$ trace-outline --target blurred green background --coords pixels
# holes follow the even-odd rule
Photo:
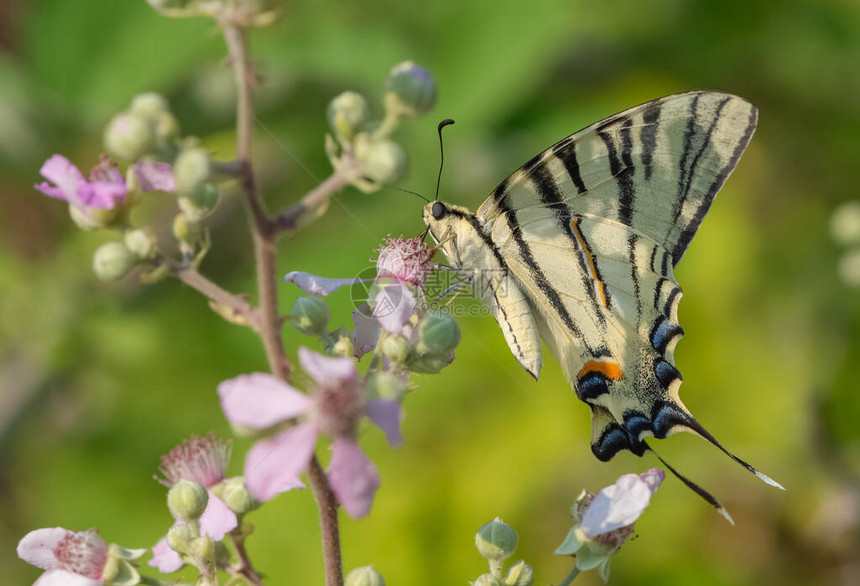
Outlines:
[[[733,528],[679,482],[669,477],[637,526],[640,536],[613,561],[614,584],[860,584],[860,427],[860,361],[860,292],[841,283],[836,268],[843,251],[829,236],[830,215],[838,204],[856,197],[860,130],[860,5],[854,0],[643,1],[425,2],[289,1],[279,23],[253,35],[253,55],[264,78],[257,104],[256,158],[270,209],[292,203],[330,172],[322,149],[327,100],[347,88],[365,93],[381,115],[382,80],[391,65],[412,58],[435,74],[441,97],[433,115],[406,124],[396,136],[410,155],[412,172],[404,187],[432,194],[438,162],[435,122],[451,116],[442,199],[476,208],[497,182],[544,147],[599,118],[658,96],[695,88],[725,90],[744,96],[760,108],[759,130],[675,274],[686,292],[679,313],[687,336],[676,352],[685,404],[723,443],[787,486],[785,494],[767,487],[706,443],[684,434],[659,443],[662,456],[721,498],[738,523]],[[107,541],[131,547],[150,547],[171,525],[162,487],[152,480],[160,456],[191,433],[230,435],[214,395],[219,380],[266,367],[264,353],[255,336],[214,316],[195,292],[174,280],[141,287],[133,278],[110,286],[97,282],[90,269],[92,251],[111,235],[81,232],[70,223],[65,206],[33,191],[42,160],[59,151],[86,169],[97,160],[104,123],[137,93],[155,89],[168,97],[187,134],[198,136],[225,161],[233,156],[233,92],[222,40],[209,21],[160,18],[143,0],[14,0],[0,3],[0,529],[3,584],[29,584],[39,572],[15,558],[15,544],[26,532],[39,527],[98,528]],[[487,569],[471,543],[477,527],[499,514],[520,532],[519,556],[536,567],[538,584],[557,583],[571,563],[551,553],[568,530],[567,509],[582,488],[599,489],[623,473],[644,471],[658,462],[623,454],[603,465],[589,453],[589,413],[566,385],[553,358],[536,384],[516,365],[491,317],[462,319],[463,340],[456,361],[440,375],[415,377],[421,387],[407,398],[404,447],[392,451],[376,431],[361,440],[382,473],[382,486],[369,519],[341,518],[345,567],[374,564],[392,585],[464,584]],[[349,277],[368,267],[373,249],[386,233],[416,235],[422,228],[419,200],[392,190],[368,196],[349,188],[317,223],[282,242],[279,269]],[[322,584],[319,531],[310,491],[293,491],[251,516],[258,530],[248,543],[253,558],[272,584]],[[252,253],[244,211],[236,194],[226,195],[210,223],[215,243],[201,270],[232,291],[254,291]],[[175,203],[166,196],[153,196],[136,217],[168,232]],[[351,324],[349,295],[333,295],[334,324]],[[289,355],[310,340],[286,328]],[[239,472],[248,441],[236,441],[233,470]],[[287,312],[298,290],[284,285],[281,308]],[[597,575],[585,574],[576,583],[598,584]]]

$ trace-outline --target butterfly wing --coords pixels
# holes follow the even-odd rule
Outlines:
[[[649,102],[600,121],[558,142],[508,177],[479,208],[477,215],[529,299],[543,337],[557,355],[578,396],[593,408],[592,451],[603,460],[624,449],[643,454],[646,436],[664,437],[682,429],[697,433],[724,450],[683,405],[677,393],[682,377],[674,365],[673,349],[683,332],[677,321],[677,304],[682,293],[672,274],[720,188],[735,167],[756,126],[757,109],[739,97],[717,92],[688,92]]]

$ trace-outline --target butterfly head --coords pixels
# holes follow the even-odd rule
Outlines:
[[[453,264],[460,265],[462,261],[461,256],[462,250],[458,250],[458,242],[463,243],[470,241],[474,236],[474,225],[477,220],[472,212],[463,207],[436,201],[427,204],[423,209],[423,219],[434,241]]]

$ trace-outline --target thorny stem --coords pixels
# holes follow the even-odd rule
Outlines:
[[[193,268],[185,268],[177,271],[177,277],[185,283],[204,295],[214,302],[232,311],[234,317],[240,318],[256,329],[256,310],[241,297],[230,293],[205,277]]]
[[[259,306],[258,332],[263,340],[270,368],[275,375],[287,382],[290,377],[290,364],[285,354],[281,334],[282,321],[278,309],[275,238],[278,230],[276,222],[268,218],[259,200],[253,173],[251,154],[253,122],[251,89],[252,75],[247,57],[245,30],[230,22],[221,23],[233,68],[238,93],[237,116],[237,161],[241,170],[241,182],[247,197],[253,220],[252,228],[257,266]],[[326,581],[326,586],[343,586],[343,576],[338,527],[338,504],[319,461],[313,457],[307,470],[320,514]],[[247,567],[253,570],[250,560],[246,559]]]

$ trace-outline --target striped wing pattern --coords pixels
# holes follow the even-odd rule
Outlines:
[[[579,398],[592,408],[592,451],[603,461],[626,449],[641,456],[647,448],[644,437],[663,438],[677,431],[692,431],[711,442],[764,480],[774,482],[724,449],[685,408],[677,393],[682,379],[674,364],[673,347],[684,333],[677,321],[677,305],[682,293],[672,274],[718,191],[737,164],[755,129],[758,111],[740,97],[718,92],[690,92],[662,98],[624,111],[569,136],[537,156],[505,180],[480,207],[476,215],[478,227],[526,295],[541,335],[556,355]]]

